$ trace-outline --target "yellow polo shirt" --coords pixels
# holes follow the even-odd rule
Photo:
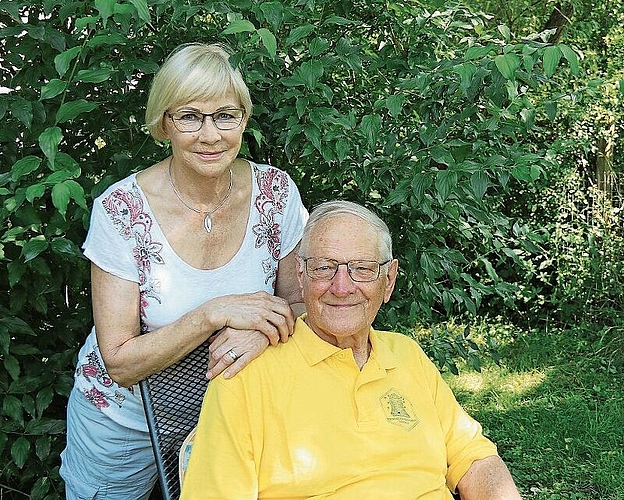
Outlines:
[[[350,349],[342,350],[322,340],[299,318],[290,341],[269,349],[233,379],[216,378],[209,385],[200,418],[187,473],[184,481],[181,500],[330,499],[340,500],[391,499],[395,500],[420,499],[450,500],[452,491],[473,461],[497,454],[495,445],[483,436],[481,426],[461,408],[435,366],[413,340],[401,334],[371,330],[371,356],[360,372]]]

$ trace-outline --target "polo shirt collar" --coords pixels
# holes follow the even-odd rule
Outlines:
[[[302,355],[311,367],[320,362],[343,350],[325,341],[313,332],[305,322],[307,314],[303,314],[296,321],[294,332],[291,341],[294,341]],[[369,362],[374,356],[381,368],[390,369],[397,367],[397,359],[390,349],[379,337],[378,333],[372,327],[369,336],[372,348]]]

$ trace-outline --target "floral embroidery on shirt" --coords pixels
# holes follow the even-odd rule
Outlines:
[[[117,188],[102,200],[102,206],[120,236],[134,245],[131,250],[136,267],[139,285],[141,328],[144,333],[146,329],[144,320],[150,299],[154,299],[160,303],[159,288],[151,279],[152,266],[165,264],[162,254],[163,244],[152,239],[152,231],[153,219],[145,210],[143,198],[137,185],[133,183],[130,189]],[[91,351],[87,356],[85,363],[78,365],[77,374],[93,385],[87,389],[83,389],[84,396],[95,406],[99,409],[108,408],[113,404],[121,408],[126,398],[124,394],[118,390],[114,389],[114,382],[108,374],[99,356],[95,351]],[[133,388],[128,388],[129,392],[133,394]]]
[[[161,254],[164,244],[152,240],[151,230],[153,222],[152,217],[145,211],[143,199],[135,183],[130,190],[119,188],[115,190],[102,201],[103,206],[120,235],[127,240],[134,239],[135,245],[132,250],[138,273],[140,294],[140,317],[145,318],[145,311],[149,304],[148,299],[156,299],[160,304],[160,299],[150,279],[152,264],[165,264]]]
[[[274,263],[280,259],[281,227],[276,215],[282,215],[288,196],[288,179],[284,173],[274,168],[270,168],[265,172],[256,171],[256,179],[259,189],[259,193],[255,201],[255,206],[259,214],[259,223],[253,226],[253,231],[256,237],[256,248],[266,245],[271,257],[266,259],[262,262],[263,268],[267,274],[265,283],[271,281],[274,289],[277,267]]]

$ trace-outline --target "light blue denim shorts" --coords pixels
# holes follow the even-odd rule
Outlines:
[[[113,421],[91,404],[79,391],[74,389],[70,395],[67,414],[67,445],[61,456],[62,464],[59,472],[66,484],[66,500],[148,500],[157,479],[155,461],[149,433],[126,428]]]

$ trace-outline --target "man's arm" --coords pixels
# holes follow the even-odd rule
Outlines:
[[[492,456],[473,462],[456,487],[461,496],[461,500],[522,500],[510,472],[501,458],[497,456]]]

